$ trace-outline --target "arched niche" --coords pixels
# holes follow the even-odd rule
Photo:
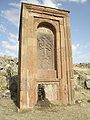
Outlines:
[[[47,22],[42,22],[38,25],[37,30],[37,44],[38,58],[38,69],[51,70],[56,70],[56,55],[55,57],[56,53],[56,32],[55,27],[51,24]]]

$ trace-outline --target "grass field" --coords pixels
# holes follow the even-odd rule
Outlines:
[[[90,120],[90,101],[86,102],[85,101],[81,103],[78,103],[74,105],[69,106],[55,105],[52,106],[47,108],[40,107],[36,107],[31,110],[21,112],[17,112],[17,109],[13,102],[10,98],[4,98],[0,99],[0,120]]]

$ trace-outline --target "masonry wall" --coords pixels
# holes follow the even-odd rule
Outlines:
[[[60,10],[52,8],[39,6],[30,4],[26,4],[24,3],[22,4],[21,13],[20,23],[19,50],[19,90],[18,88],[19,93],[19,97],[20,109],[25,109],[34,107],[37,102],[37,92],[38,84],[42,84],[45,86],[45,90],[47,98],[54,104],[56,103],[71,104],[72,100],[72,76],[73,78],[72,69],[72,60],[70,30],[69,12],[64,10]],[[41,54],[43,49],[43,54],[46,55],[46,56],[47,62],[45,62],[47,66],[44,66],[42,61],[42,57],[43,55],[38,57],[39,53],[38,47],[37,32],[40,27],[41,31],[44,30],[41,28],[45,28],[47,34],[44,36],[45,40],[48,33],[49,35],[53,34],[54,36],[54,45],[52,45],[51,42],[48,44],[49,46],[51,44],[52,47],[49,47],[51,51],[50,50],[47,57],[47,55],[48,54],[44,53],[47,49],[47,47],[43,47],[41,51]],[[50,62],[51,63],[48,58],[49,56],[51,59],[52,55],[54,60],[51,65],[55,64],[54,67],[50,67],[48,63]],[[40,62],[41,65],[42,63],[41,67],[42,68],[38,67]],[[43,46],[48,46],[46,42]],[[44,60],[46,58],[44,57],[43,57]],[[54,48],[54,49],[51,48],[55,47]],[[47,31],[52,31],[50,32]]]

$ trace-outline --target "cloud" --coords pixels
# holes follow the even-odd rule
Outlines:
[[[55,3],[66,2],[71,2],[80,3],[84,3],[88,1],[86,0],[54,0],[57,2]]]
[[[53,0],[43,0],[43,5],[51,7],[57,7]]]
[[[21,0],[21,2],[29,3],[36,4],[40,4],[39,0]]]
[[[81,3],[83,3],[87,2],[87,0],[81,0]]]
[[[24,2],[29,3],[42,5],[50,7],[55,7],[56,9],[57,5],[58,4],[54,1],[56,0],[21,0],[21,2]],[[59,3],[58,5],[60,6],[62,4]]]
[[[7,40],[2,40],[0,39],[1,42],[0,47],[0,55],[4,55],[17,56],[18,54],[18,44],[17,35],[13,34],[14,33],[8,32],[11,30],[7,30],[6,27],[1,24],[0,27],[0,33],[3,32],[4,32],[4,39],[5,39]],[[16,28],[18,26],[19,18],[19,7],[20,9],[19,4],[15,3],[9,3],[9,7],[10,5],[9,9],[2,10],[0,13],[0,16],[7,20],[9,23],[12,23],[12,25],[15,25],[13,26],[12,27],[14,30],[16,25]],[[3,36],[2,37],[3,39]]]
[[[89,47],[90,43],[81,44],[77,43],[78,44],[74,44],[73,43],[72,48],[73,62],[76,63],[82,63],[87,62],[85,63],[90,63],[90,53],[89,49],[90,45]]]
[[[19,44],[17,39],[17,35],[14,34],[9,32],[7,40],[5,40],[1,41],[1,46],[0,50],[1,48],[0,52],[1,50],[0,55],[7,55],[8,54],[10,56],[16,56],[17,58],[18,54],[18,48]]]
[[[20,6],[20,3],[9,3],[9,6],[16,8],[18,8],[19,10]]]
[[[7,54],[5,55],[14,56],[18,56],[18,42],[15,44],[13,44],[8,41],[2,41],[1,43],[2,49],[0,55],[2,52],[3,55]]]
[[[68,0],[71,2],[82,3],[86,2],[88,0]]]
[[[11,3],[7,4],[11,7],[10,8],[6,10],[2,10],[0,14],[0,16],[4,18],[10,22],[17,27],[19,26],[19,22],[20,10],[20,3],[17,3],[13,2],[15,3]],[[19,2],[23,2],[36,4],[43,5],[56,8],[59,7],[59,9],[62,5],[62,2],[75,2],[80,3],[84,3],[88,0],[22,0]]]
[[[75,44],[77,45],[72,44],[72,50],[75,51],[76,51],[79,46],[80,48],[80,44]]]
[[[7,56],[17,57],[18,56],[18,52],[16,53],[9,50],[5,50],[4,54],[1,55],[9,55]]]
[[[47,6],[57,8],[61,8],[62,6],[62,2],[71,2],[80,3],[84,3],[88,1],[86,0],[21,0],[21,2],[31,3],[36,4]]]
[[[1,16],[6,19],[10,22],[14,24],[16,27],[18,25],[19,15],[19,13],[17,9],[11,8],[8,10],[2,10],[1,12]]]
[[[2,41],[1,43],[3,48],[7,49],[8,50],[12,50],[10,51],[15,52],[17,48],[17,44],[14,45],[12,44],[8,41]]]
[[[21,4],[12,3],[9,3],[10,8],[6,10],[2,10],[0,14],[0,16],[7,20],[11,23],[17,27],[19,22],[19,16],[20,12],[19,7],[20,9],[19,5]]]
[[[76,63],[78,59],[77,60],[78,56],[77,58],[78,54],[80,57],[81,51],[78,50],[78,49],[80,46],[79,42],[78,44],[72,44],[72,54],[74,62]]]
[[[9,32],[8,36],[8,40],[12,43],[15,43],[13,44],[17,43],[18,39],[18,35],[12,34],[14,33]]]
[[[15,26],[18,27],[19,20],[20,8],[20,3],[13,2],[8,4],[9,6],[9,8],[1,11],[0,14],[0,16],[7,20],[9,23],[12,23],[12,25],[15,25],[11,27],[15,28],[13,27]],[[14,34],[10,32],[9,31],[8,29],[8,35],[7,39],[6,37],[7,41],[3,40],[1,43],[1,46],[3,50],[4,51],[0,50],[0,54],[7,54],[12,56],[14,56],[12,55],[17,56],[18,50],[18,46],[17,35]],[[24,2],[36,4],[43,5],[51,7],[61,7],[63,2],[69,2],[84,3],[88,1],[86,0],[22,0],[19,2],[23,1]],[[81,54],[81,51],[77,50],[82,46],[79,44],[74,45],[73,43],[72,47],[73,51],[73,56],[75,56],[77,54]],[[6,32],[6,27],[4,27],[1,23],[0,28],[0,33]]]
[[[6,29],[1,23],[0,28],[0,34],[5,32],[6,30]]]

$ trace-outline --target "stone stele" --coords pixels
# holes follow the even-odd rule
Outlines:
[[[66,10],[52,8],[43,6],[24,3],[22,3],[21,8],[20,20],[19,35],[19,71],[18,92],[18,97],[19,107],[22,111],[24,109],[33,108],[36,104],[39,99],[44,100],[44,96],[51,103],[56,104],[63,104],[67,105],[72,103],[72,80],[73,76],[72,65],[72,53],[71,48],[70,27],[70,19],[69,14],[70,12]],[[40,94],[44,94],[43,97],[40,98]],[[39,91],[41,89],[44,91],[43,93]],[[43,86],[43,88],[38,88],[40,87],[38,86]]]

